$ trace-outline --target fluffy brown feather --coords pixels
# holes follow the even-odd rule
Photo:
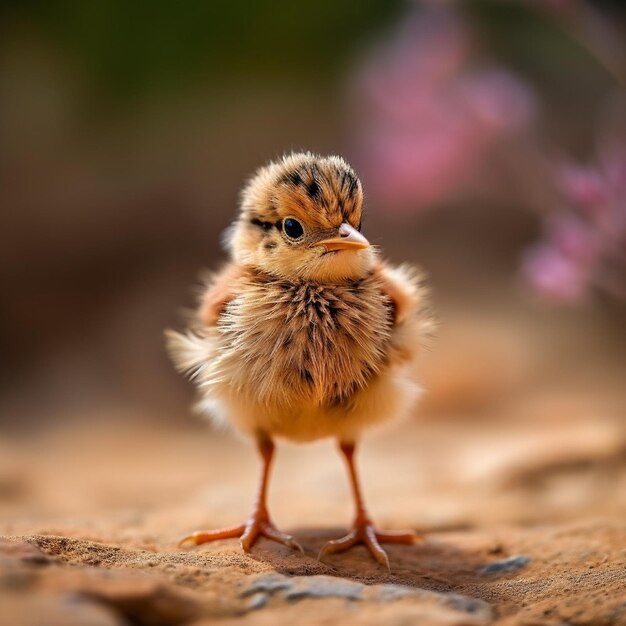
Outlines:
[[[363,195],[360,182],[350,167],[339,157],[322,158],[308,153],[289,156],[258,171],[243,191],[240,214],[230,233],[229,246],[234,261],[215,277],[201,300],[198,320],[186,334],[168,333],[169,349],[178,368],[191,374],[200,391],[201,408],[249,433],[263,432],[296,440],[308,440],[329,436],[353,440],[365,426],[408,413],[419,391],[415,369],[417,355],[430,326],[425,293],[417,273],[407,268],[392,268],[378,259],[373,247],[329,253],[321,243],[337,233],[344,222],[354,229],[360,228]],[[285,235],[285,219],[298,219],[304,232],[297,240]]]

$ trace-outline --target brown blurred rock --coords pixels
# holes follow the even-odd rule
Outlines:
[[[126,622],[118,615],[112,612],[106,607],[87,600],[71,596],[63,596],[44,593],[32,594],[28,593],[14,594],[0,593],[0,605],[2,609],[0,616],[0,626],[126,626]]]
[[[35,545],[27,541],[4,539],[0,538],[0,554],[12,558],[17,559],[24,562],[41,565],[46,564],[50,562],[50,558]]]

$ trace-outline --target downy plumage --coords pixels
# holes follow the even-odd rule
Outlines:
[[[363,541],[378,561],[388,566],[388,560],[378,541],[410,542],[416,535],[375,532],[364,508],[352,459],[356,439],[367,426],[409,413],[420,391],[416,373],[416,359],[432,324],[419,274],[408,266],[393,268],[384,263],[360,231],[363,196],[360,180],[341,157],[320,157],[309,153],[293,154],[260,169],[243,190],[240,214],[228,232],[227,245],[233,260],[208,281],[196,315],[185,334],[168,331],[168,347],[178,369],[189,374],[200,392],[199,408],[216,419],[232,425],[257,439],[264,463],[259,499],[249,523],[231,529],[195,533],[186,539],[197,544],[225,537],[240,536],[244,549],[248,550],[260,534],[298,548],[293,538],[277,530],[268,518],[265,495],[275,436],[303,442],[330,436],[337,438],[348,463],[358,512],[354,528],[344,539],[328,543],[321,554],[336,552]]]

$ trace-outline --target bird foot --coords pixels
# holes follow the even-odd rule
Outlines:
[[[299,551],[304,552],[299,543],[291,536],[277,529],[271,521],[266,513],[255,512],[250,518],[246,524],[223,529],[207,531],[197,531],[182,539],[178,544],[180,548],[187,544],[197,545],[222,539],[231,538],[239,538],[241,547],[245,552],[249,552],[259,537],[263,536],[271,540]]]
[[[330,541],[323,546],[317,558],[321,561],[325,556],[345,551],[358,544],[364,544],[374,559],[390,571],[389,559],[385,551],[379,543],[413,544],[421,538],[416,532],[393,531],[377,531],[369,519],[357,519],[351,531],[342,538]]]

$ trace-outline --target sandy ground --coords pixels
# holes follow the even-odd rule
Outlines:
[[[324,541],[343,533],[351,518],[351,505],[342,463],[330,441],[303,447],[280,446],[269,502],[277,525],[294,534],[306,548],[304,556],[262,539],[249,555],[243,554],[234,539],[185,550],[177,548],[177,540],[190,530],[242,522],[253,498],[257,462],[249,443],[201,427],[173,428],[124,421],[123,416],[96,426],[67,428],[3,446],[0,488],[3,538],[0,547],[0,625],[5,626],[69,626],[245,624],[547,624],[626,624],[626,437],[620,423],[609,418],[583,419],[589,407],[577,402],[580,420],[568,410],[566,422],[546,422],[542,412],[527,407],[528,420],[470,421],[443,419],[415,420],[365,440],[359,459],[371,512],[383,528],[419,528],[425,539],[414,547],[389,546],[391,573],[374,563],[362,547],[319,563],[315,555]]]
[[[153,416],[101,407],[96,415],[79,410],[58,422],[50,415],[36,428],[0,438],[0,626],[326,625],[515,626],[611,626],[626,623],[626,404],[624,363],[610,333],[592,335],[589,325],[556,323],[540,326],[533,316],[507,314],[505,323],[485,323],[483,312],[474,322],[466,314],[459,323],[449,320],[424,373],[430,390],[414,419],[367,435],[357,456],[371,513],[381,528],[419,530],[424,540],[413,546],[388,546],[391,572],[377,565],[362,546],[320,562],[315,557],[324,541],[342,535],[351,521],[352,509],[345,470],[332,441],[300,446],[280,444],[270,490],[270,510],[277,526],[295,535],[305,548],[304,555],[263,539],[244,555],[235,539],[189,549],[177,548],[178,539],[194,530],[242,523],[250,510],[257,479],[258,460],[250,443],[191,419],[183,402],[179,413],[157,421]]]

